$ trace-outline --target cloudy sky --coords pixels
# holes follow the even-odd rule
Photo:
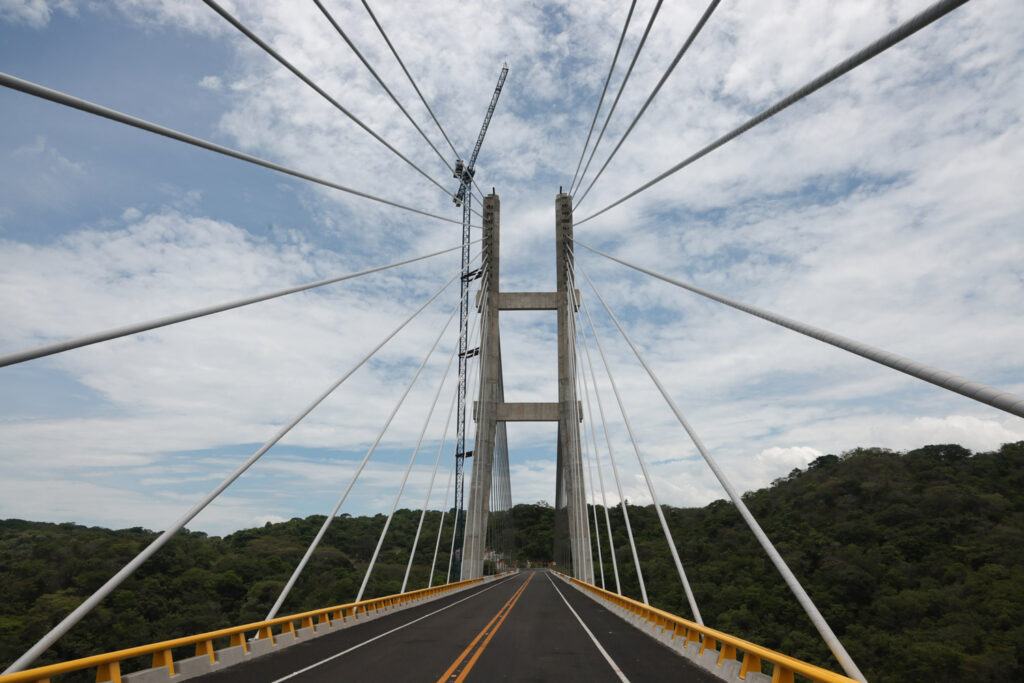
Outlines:
[[[1024,134],[1023,5],[1010,1],[976,0],[753,131],[621,206],[577,227],[579,240],[664,273],[1015,393],[1024,394]],[[0,96],[0,353],[378,265],[458,244],[460,227],[346,195],[5,89]],[[0,370],[0,517],[164,528],[401,322],[455,272],[459,257],[451,254],[361,279]],[[0,0],[0,71],[420,209],[458,219],[460,214],[443,192],[366,134],[198,0]],[[949,441],[984,450],[1024,438],[1024,421],[633,272],[589,253],[578,257],[727,472],[744,489],[759,487],[818,456],[865,445],[902,449]],[[480,184],[502,196],[502,289],[547,290],[554,286],[554,197],[572,179],[627,11],[627,2],[375,3],[374,9],[459,151],[468,156],[504,59],[511,70],[477,167]],[[612,202],[921,10],[925,0],[724,1],[576,214],[579,220]],[[452,287],[189,526],[216,533],[329,510],[456,304]],[[243,0],[225,6],[410,159],[452,191],[452,176],[312,3]],[[643,450],[667,503],[699,506],[724,495],[620,337],[584,287]],[[450,327],[342,512],[385,511],[422,426],[456,337]],[[554,315],[526,313],[502,317],[505,387],[509,401],[556,399]],[[705,8],[698,2],[665,2],[596,156],[602,164]],[[358,1],[324,2],[439,149],[448,148]],[[509,430],[514,500],[554,500],[554,426],[511,424]],[[628,498],[649,499],[605,377],[598,378]],[[450,389],[444,389],[402,506],[420,506],[443,430]],[[610,92],[616,91],[655,2],[637,4]],[[433,504],[439,506],[452,450],[447,446]]]

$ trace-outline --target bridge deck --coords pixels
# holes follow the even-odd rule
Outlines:
[[[304,642],[199,678],[204,683],[276,681],[334,681],[347,679],[401,681],[550,681],[632,681],[664,680],[709,682],[718,680],[545,571],[524,572],[515,575]],[[604,654],[573,614],[575,610],[604,650]]]

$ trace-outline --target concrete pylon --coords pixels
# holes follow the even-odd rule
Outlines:
[[[585,493],[579,429],[581,418],[576,390],[573,313],[579,306],[579,295],[570,285],[573,221],[570,195],[560,194],[556,201],[556,292],[501,292],[499,284],[499,198],[492,194],[484,199],[482,248],[487,286],[481,295],[480,391],[475,410],[477,429],[473,450],[471,482],[467,503],[465,537],[461,562],[461,580],[483,576],[492,479],[496,443],[504,438],[505,421],[558,421],[555,560],[572,567],[571,572],[577,578],[593,583],[594,574]],[[558,403],[504,403],[499,330],[499,313],[503,311],[552,310],[557,312],[558,348]]]
[[[479,303],[481,312],[480,373],[480,392],[477,404],[477,428],[473,451],[471,481],[467,504],[465,533],[461,566],[461,580],[482,577],[495,447],[497,409],[504,400],[499,337],[499,259],[500,199],[495,193],[484,197],[482,255],[486,286]]]
[[[566,193],[560,193],[556,199],[556,258],[558,366],[558,441],[556,505],[565,502],[573,576],[593,584],[593,567],[583,473],[579,428],[580,417],[576,388],[573,315],[579,306],[578,294],[572,286],[571,275],[573,247],[573,226],[572,197]],[[555,514],[562,514],[559,507]]]

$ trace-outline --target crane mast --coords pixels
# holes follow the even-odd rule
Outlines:
[[[468,348],[468,318],[469,308],[468,291],[471,281],[482,274],[486,263],[478,271],[470,272],[470,228],[472,195],[471,188],[475,171],[475,165],[508,72],[508,64],[504,63],[468,165],[460,159],[456,160],[454,177],[461,181],[454,199],[455,206],[462,206],[462,253],[459,358],[459,379],[457,403],[457,433],[455,459],[455,501],[456,519],[453,550],[452,571],[454,576],[460,575],[463,540],[463,530],[465,523],[463,511],[464,499],[465,460],[473,454],[465,451],[466,440],[466,371],[468,357],[474,354]]]

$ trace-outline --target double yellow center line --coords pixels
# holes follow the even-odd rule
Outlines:
[[[500,627],[534,576],[532,572],[525,582],[511,597],[440,678],[437,683],[462,683],[494,635]]]

